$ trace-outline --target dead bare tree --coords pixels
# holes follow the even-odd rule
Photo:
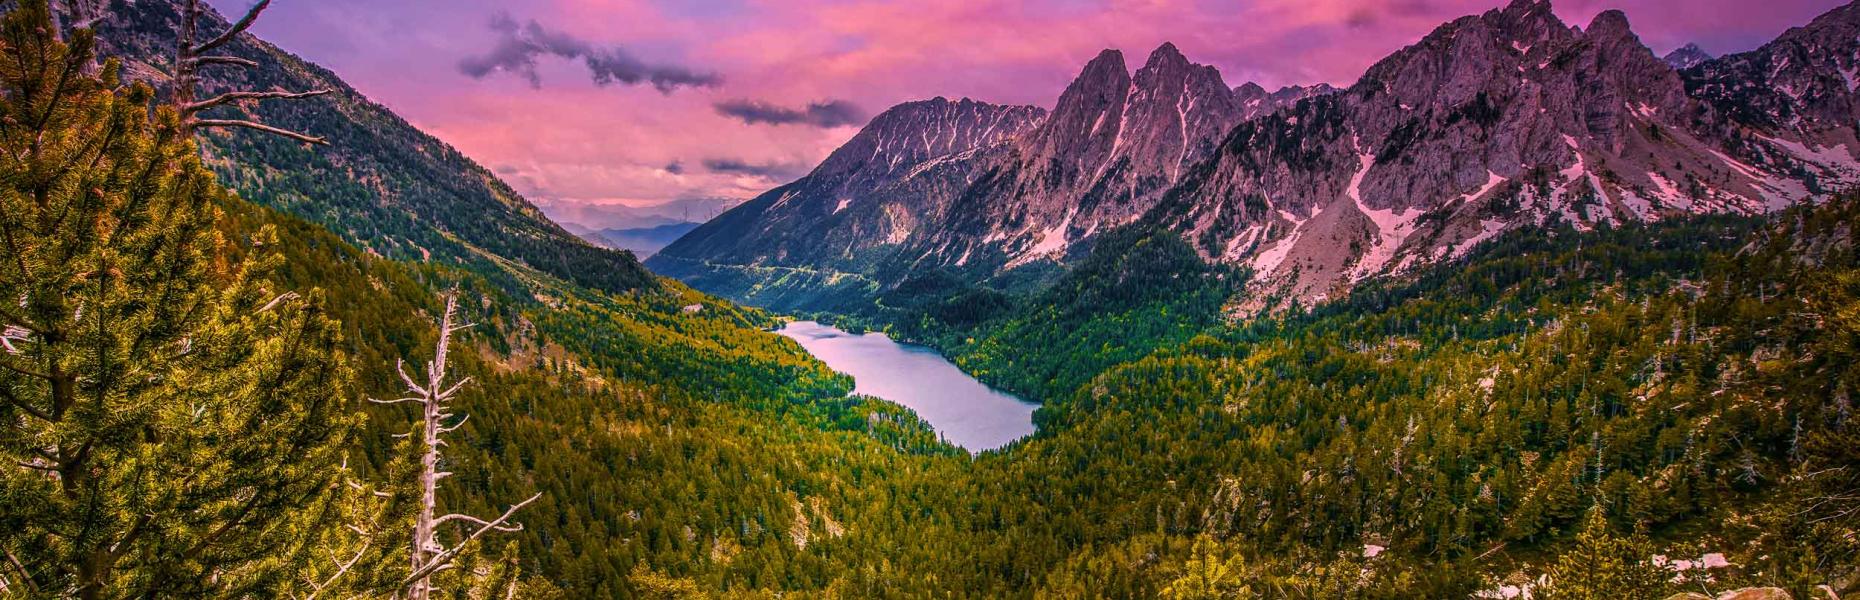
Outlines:
[[[472,378],[467,377],[455,383],[447,382],[447,358],[451,334],[472,327],[470,323],[454,325],[457,309],[457,291],[447,293],[434,359],[427,365],[424,385],[408,374],[402,361],[397,361],[396,370],[410,393],[408,397],[391,400],[369,400],[378,404],[415,403],[421,407],[423,421],[417,433],[423,436],[421,466],[418,482],[421,492],[421,501],[416,519],[411,549],[411,573],[401,582],[408,600],[428,600],[432,590],[430,579],[432,574],[448,566],[469,544],[491,531],[521,531],[522,525],[508,522],[517,511],[539,498],[540,493],[512,506],[501,515],[491,520],[455,513],[435,517],[437,482],[451,473],[438,470],[440,447],[446,444],[441,436],[463,425],[465,417],[448,426],[444,422],[454,416],[447,405]],[[449,548],[439,542],[436,535],[437,526],[452,521],[461,521],[477,528]]]
[[[199,116],[202,111],[227,104],[274,99],[300,99],[324,95],[332,91],[327,89],[293,92],[281,90],[263,91],[229,91],[201,101],[196,99],[199,83],[199,68],[207,66],[227,66],[249,69],[258,66],[256,61],[232,56],[208,54],[230,42],[246,31],[270,4],[270,0],[260,0],[225,31],[207,41],[196,43],[199,19],[203,11],[199,0],[184,0],[173,77],[173,102],[179,115],[182,134],[190,136],[199,128],[218,127],[246,128],[311,144],[327,145],[327,139],[244,119],[206,119]]]

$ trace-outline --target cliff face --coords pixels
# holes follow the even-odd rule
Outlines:
[[[1562,221],[1580,228],[1696,212],[1763,212],[1803,199],[1810,191],[1789,167],[1756,167],[1748,157],[1765,152],[1735,141],[1752,133],[1747,125],[1725,125],[1722,106],[1690,96],[1680,74],[1638,41],[1622,12],[1605,11],[1582,29],[1562,24],[1542,0],[1519,0],[1501,9],[1447,23],[1417,43],[1377,63],[1350,89],[1238,126],[1218,157],[1175,191],[1158,216],[1163,225],[1186,233],[1208,259],[1243,262],[1254,269],[1256,295],[1306,303],[1332,297],[1362,278],[1403,271],[1417,263],[1452,257],[1504,230]],[[1854,173],[1830,163],[1823,178],[1851,179]],[[1832,163],[1852,163],[1851,154],[1843,148]]]
[[[1132,75],[1117,50],[1100,53],[1062,93],[1049,116],[1014,121],[1024,126],[972,150],[929,161],[939,175],[912,185],[870,188],[896,211],[861,221],[820,219],[842,205],[839,195],[805,204],[820,172],[845,160],[837,153],[814,175],[765,196],[758,207],[725,218],[740,223],[711,247],[676,244],[661,256],[669,262],[830,267],[871,277],[880,288],[924,269],[944,269],[976,282],[1011,276],[1022,267],[1068,263],[1100,232],[1137,221],[1181,234],[1207,259],[1247,265],[1257,306],[1315,302],[1346,292],[1356,281],[1453,257],[1506,230],[1560,223],[1586,228],[1697,213],[1770,211],[1860,179],[1853,132],[1860,108],[1854,97],[1859,8],[1841,7],[1753,52],[1707,60],[1696,48],[1660,58],[1642,43],[1620,11],[1605,11],[1580,28],[1559,21],[1546,0],[1516,0],[1503,8],[1454,20],[1375,64],[1350,88],[1292,87],[1273,92],[1251,83],[1229,89],[1213,68],[1193,64],[1165,43]]]

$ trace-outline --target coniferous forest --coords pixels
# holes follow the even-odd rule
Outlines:
[[[1860,294],[1860,196],[1837,194],[1766,214],[1708,214],[1586,228],[1564,223],[1511,230],[1397,277],[1370,278],[1329,302],[1247,311],[1249,266],[1206,261],[1194,242],[1150,216],[1107,231],[1036,284],[978,282],[953,269],[924,267],[868,296],[837,300],[831,309],[778,315],[650,274],[630,253],[594,248],[558,228],[492,177],[448,146],[415,165],[389,164],[406,140],[370,136],[405,125],[372,112],[308,110],[286,92],[195,116],[171,89],[133,74],[121,53],[196,22],[194,2],[102,3],[140,16],[96,24],[44,0],[19,0],[0,30],[0,598],[1473,598],[1527,588],[1533,598],[1661,598],[1763,587],[1801,599],[1860,595]],[[951,445],[908,407],[853,393],[854,383],[773,330],[797,316],[931,346],[979,380],[1039,404],[1032,436],[979,454]],[[263,50],[218,17],[199,20],[202,56],[234,47],[260,73],[299,75],[305,62]],[[287,127],[307,140],[245,126],[213,127],[233,113]],[[405,203],[374,202],[375,186],[397,187]],[[359,183],[341,171],[388,173]],[[1528,187],[1499,189],[1524,203]]]

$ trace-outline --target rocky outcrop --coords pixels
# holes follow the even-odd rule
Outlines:
[[[1157,48],[1133,76],[1127,71],[1122,54],[1114,49],[1101,52],[1061,94],[1049,120],[1014,144],[1010,151],[984,167],[986,174],[960,196],[947,225],[918,240],[908,252],[911,264],[976,269],[1010,268],[1040,259],[1060,259],[1078,242],[1106,229],[1132,221],[1152,208],[1165,190],[1177,183],[1188,169],[1212,155],[1218,140],[1245,115],[1245,107],[1214,68],[1189,62],[1172,43]]]
[[[953,197],[971,184],[985,155],[1044,121],[1046,112],[1036,107],[996,105],[965,99],[951,101],[942,97],[895,106],[874,118],[866,127],[803,178],[774,189],[723,214],[662,249],[648,264],[662,273],[680,277],[694,267],[693,260],[740,265],[802,265],[814,267],[856,264],[878,248],[899,244],[924,227],[940,222]]]
[[[985,147],[930,160],[932,176],[899,184],[834,186],[820,181],[892,181],[896,175],[834,177],[841,152],[802,182],[780,188],[693,235],[711,241],[667,248],[690,261],[847,269],[882,287],[927,269],[944,269],[971,281],[1016,280],[1019,268],[1074,260],[1100,231],[1136,222],[1181,233],[1205,259],[1250,267],[1254,308],[1318,302],[1344,293],[1359,281],[1458,256],[1508,230],[1546,226],[1599,227],[1693,213],[1766,213],[1860,180],[1855,73],[1860,71],[1860,8],[1845,5],[1755,51],[1696,63],[1704,54],[1683,48],[1662,59],[1640,41],[1623,12],[1606,10],[1580,28],[1558,20],[1547,0],[1515,0],[1503,8],[1454,20],[1378,62],[1348,89],[1289,87],[1273,92],[1251,83],[1228,89],[1213,68],[1192,63],[1171,44],[1156,49],[1133,75],[1117,50],[1101,52],[1062,93],[1049,116]],[[857,213],[859,206],[888,207],[883,215]]]
[[[1358,83],[1344,91],[1238,126],[1216,160],[1174,192],[1159,216],[1165,226],[1185,232],[1208,259],[1242,262],[1254,268],[1257,296],[1276,295],[1276,303],[1322,301],[1366,277],[1400,272],[1414,265],[1454,256],[1505,230],[1561,222],[1581,228],[1700,212],[1763,212],[1808,196],[1803,183],[1728,156],[1720,130],[1696,126],[1716,120],[1713,106],[1693,100],[1681,75],[1641,43],[1620,11],[1604,11],[1584,28],[1565,26],[1542,0],[1517,0],[1502,9],[1453,21],[1373,66]]]
[[[1283,87],[1276,91],[1270,92],[1252,81],[1236,87],[1233,91],[1242,108],[1242,120],[1250,120],[1296,104],[1300,101],[1308,98],[1330,94],[1338,91],[1333,86],[1323,83],[1308,86],[1296,85]]]
[[[1668,53],[1663,60],[1676,69],[1685,69],[1693,67],[1715,58],[1695,44],[1687,44]]]

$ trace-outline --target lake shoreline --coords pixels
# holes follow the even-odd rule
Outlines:
[[[851,376],[856,384],[852,394],[875,397],[909,408],[931,426],[944,441],[974,453],[999,449],[1036,433],[1032,415],[1039,405],[990,386],[961,369],[934,347],[897,341],[883,331],[850,332],[813,320],[790,320],[774,332],[794,340],[810,354],[834,370]]]

